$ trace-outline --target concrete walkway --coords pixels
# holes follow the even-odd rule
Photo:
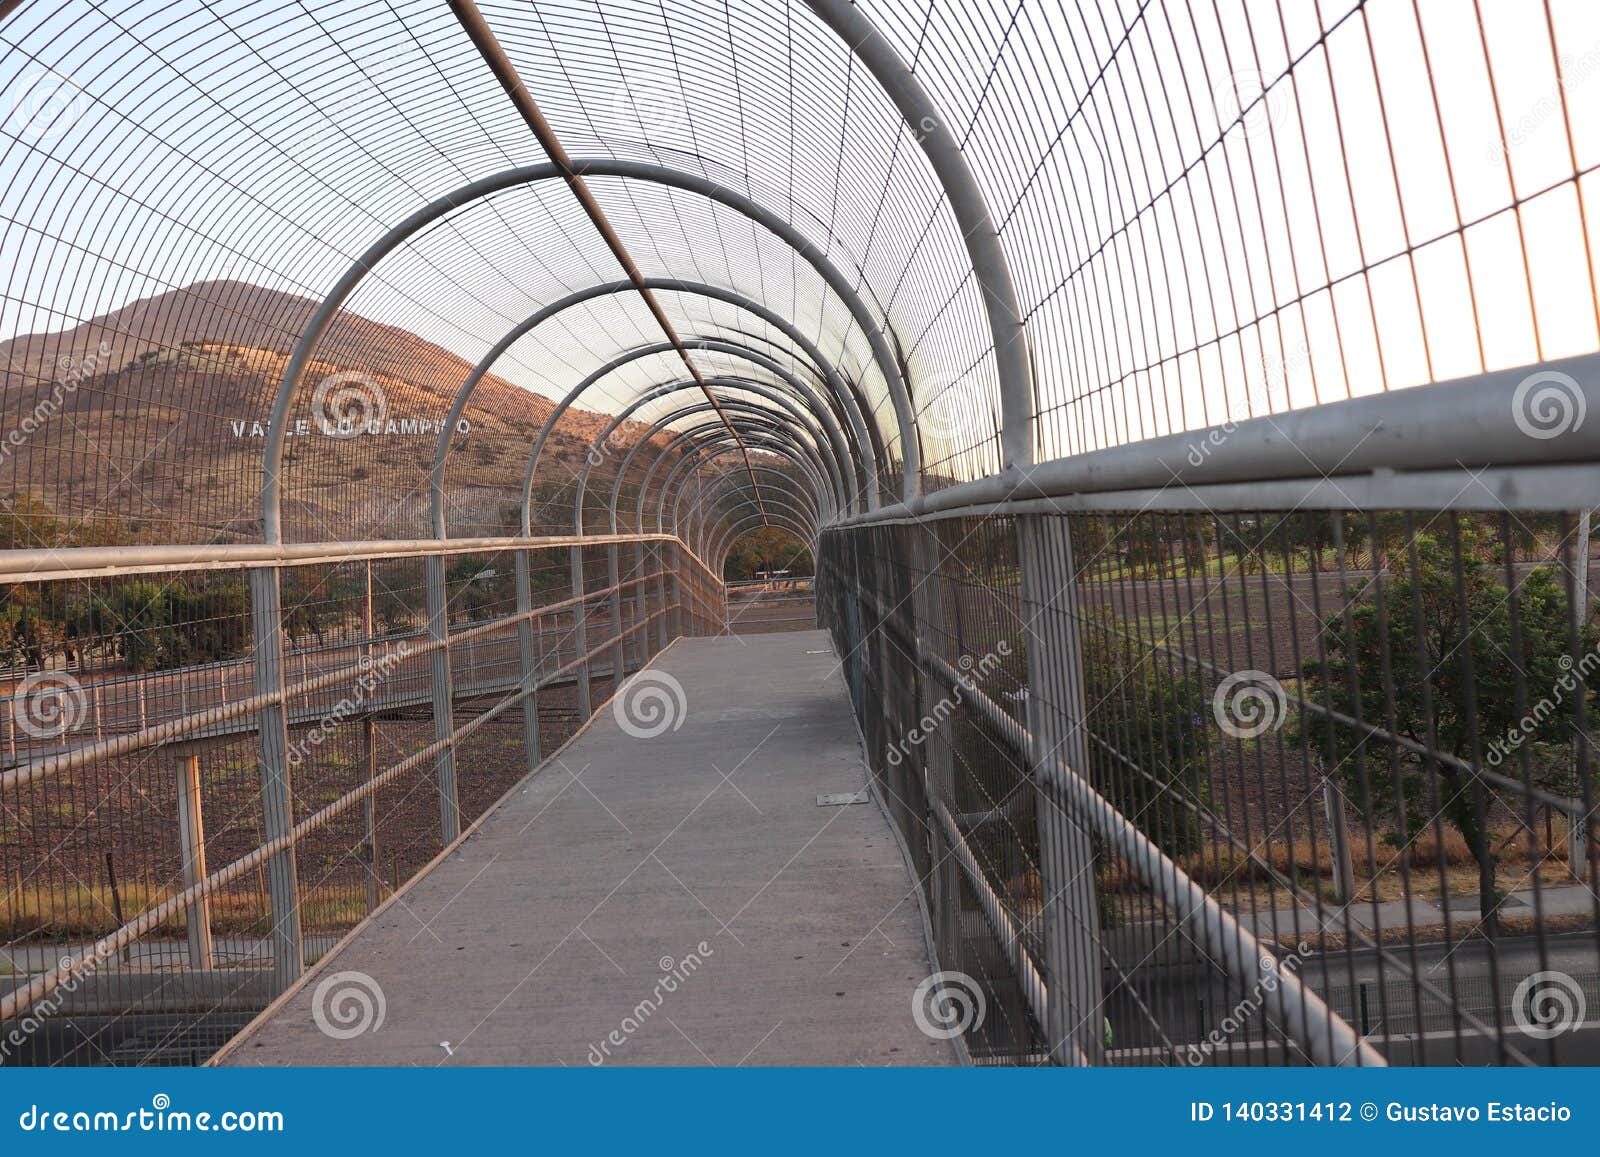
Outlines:
[[[635,1064],[949,1064],[952,1046],[923,1035],[912,1016],[913,990],[930,972],[918,909],[898,843],[874,803],[819,807],[818,796],[862,790],[865,769],[828,637],[808,631],[739,638],[681,640],[656,660],[622,699],[644,705],[636,718],[649,725],[649,693],[679,726],[649,737],[627,733],[614,703],[601,709],[590,726],[487,817],[456,851],[382,909],[218,1057],[232,1065]]]

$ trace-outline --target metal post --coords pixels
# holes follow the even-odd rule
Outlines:
[[[1586,509],[1579,514],[1575,546],[1574,601],[1574,612],[1580,640],[1588,615],[1588,587],[1590,564],[1589,558],[1592,527],[1592,510]],[[1568,865],[1570,874],[1578,881],[1586,880],[1588,873],[1588,818],[1579,807],[1570,813],[1568,819]],[[1576,745],[1586,742],[1585,736],[1576,736],[1574,742],[1574,760],[1578,763],[1578,751]]]
[[[634,577],[637,582],[635,589],[635,600],[637,652],[637,667],[642,668],[650,659],[648,618],[649,613],[648,585],[644,577],[647,573],[647,545],[641,541],[635,547],[634,557],[635,563]]]
[[[364,865],[366,869],[366,905],[369,914],[377,908],[382,898],[381,880],[378,868],[379,860],[376,792],[371,792],[363,802],[364,838]],[[370,670],[374,654],[373,640],[375,631],[373,607],[372,561],[367,559],[364,568],[363,633],[365,640],[363,655]],[[375,721],[370,708],[362,716],[362,756],[368,782],[377,777],[375,734]]]
[[[259,726],[261,759],[260,780],[264,838],[270,842],[291,838],[294,824],[288,756],[287,705],[281,699],[260,709]],[[283,992],[304,970],[298,906],[298,886],[295,848],[292,844],[267,858],[265,872],[272,919],[271,935],[276,989]],[[284,684],[280,575],[276,567],[254,567],[250,572],[256,694],[282,696]]]
[[[432,710],[435,742],[450,741],[436,758],[436,779],[440,802],[441,839],[446,846],[460,835],[460,820],[457,790],[454,742],[453,693],[450,648],[448,642],[447,607],[445,579],[445,556],[431,554],[426,560],[426,578],[429,640],[446,644],[431,653]]]
[[[182,880],[185,890],[199,885],[207,876],[203,816],[200,785],[200,759],[197,749],[186,747],[178,751],[177,771],[178,833],[182,864]],[[213,946],[211,928],[211,907],[209,897],[202,896],[186,907],[186,925],[190,969],[207,971],[213,967]]]
[[[1048,996],[1048,1047],[1053,1063],[1100,1063],[1103,1059],[1103,1002],[1099,923],[1093,845],[1088,830],[1055,793],[1040,790],[1037,799],[1043,905],[1044,980]],[[1078,605],[1069,524],[1065,518],[1030,515],[1017,518],[1028,686],[1026,721],[1030,735],[1029,761],[1038,783],[1044,783],[1043,767],[1058,759],[1083,777],[1089,774],[1082,653],[1077,626]]]
[[[652,548],[653,565],[658,575],[655,582],[657,607],[662,613],[657,623],[657,651],[664,650],[671,640],[667,571],[668,544],[658,541]]]
[[[576,670],[577,711],[580,722],[587,719],[591,713],[590,663],[585,658]],[[582,600],[586,592],[583,551],[583,547],[571,547],[570,555],[572,598]],[[588,651],[586,634],[587,606],[586,601],[580,601],[573,607],[573,632],[577,656],[584,656]]]
[[[668,546],[670,561],[669,565],[670,599],[671,611],[669,615],[672,625],[672,634],[674,638],[685,636],[687,625],[683,597],[683,586],[681,576],[681,550],[676,541]]]
[[[1344,793],[1332,776],[1323,779],[1323,795],[1330,836],[1330,845],[1338,900],[1348,903],[1353,900],[1355,893],[1353,857],[1348,825]]]
[[[613,589],[610,599],[610,618],[611,636],[614,641],[611,651],[612,657],[612,692],[617,692],[625,675],[625,650],[622,637],[622,607],[623,593],[620,587],[620,549],[615,542],[607,547],[608,583]]]
[[[530,551],[518,550],[514,553],[517,610],[519,614],[518,637],[520,668],[520,686],[527,692],[522,701],[522,711],[525,751],[530,774],[537,769],[542,759],[538,712],[538,694],[535,689],[538,678],[538,662],[535,653],[532,619],[527,616],[533,608],[531,586],[531,568]]]

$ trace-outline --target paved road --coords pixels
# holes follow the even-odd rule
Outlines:
[[[932,972],[900,848],[875,805],[819,806],[818,795],[859,791],[866,780],[856,733],[826,635],[811,631],[732,638],[680,640],[652,665],[684,688],[681,700],[665,680],[663,706],[680,725],[648,739],[628,734],[609,708],[519,793],[491,813],[455,854],[400,894],[226,1051],[221,1062],[236,1065],[455,1064],[945,1064],[955,1060],[949,1045],[921,1033],[913,1017],[912,992]],[[335,993],[364,985],[382,993],[383,1023],[341,1041],[319,1030],[315,1011],[336,1009]]]

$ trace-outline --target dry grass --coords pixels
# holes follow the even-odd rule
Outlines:
[[[47,942],[96,939],[113,933],[119,926],[109,887],[75,885],[25,889],[8,895],[0,906],[0,943]],[[324,885],[304,895],[301,906],[302,929],[307,933],[345,931],[366,915],[366,889],[357,887],[331,887]],[[210,897],[211,927],[214,935],[264,936],[270,933],[271,923],[267,899],[254,891],[226,891]],[[130,883],[119,888],[124,922],[131,921],[177,893]],[[181,937],[187,933],[186,913],[181,910],[161,922],[149,937]]]

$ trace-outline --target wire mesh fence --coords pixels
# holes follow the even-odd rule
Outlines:
[[[122,578],[64,578],[7,584],[0,606],[8,634],[6,744],[0,793],[0,1063],[38,1065],[196,1064],[204,1061],[267,1004],[283,985],[426,868],[452,839],[566,740],[617,683],[679,635],[721,632],[720,589],[693,555],[661,539],[628,539],[608,545],[355,557],[275,570],[277,600],[264,613],[255,576],[225,568]]]
[[[916,859],[943,966],[980,982],[990,1014],[966,1042],[974,1058],[1029,1063],[1072,1049],[1111,1064],[1408,1063],[1590,1063],[1595,1042],[1586,1015],[1600,954],[1595,881],[1593,676],[1600,662],[1578,520],[1559,512],[1265,510],[1224,514],[1135,511],[969,518],[828,532],[823,539],[819,588],[864,726],[877,786]]]

